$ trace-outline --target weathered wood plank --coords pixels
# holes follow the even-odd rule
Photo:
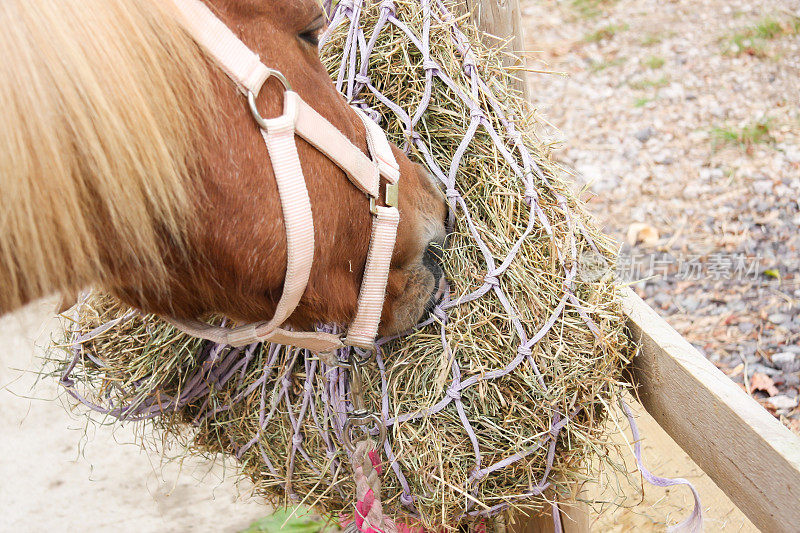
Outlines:
[[[797,531],[800,526],[800,439],[779,422],[704,357],[661,318],[629,288],[623,293],[623,306],[633,338],[641,344],[640,350],[632,365],[632,378],[645,408],[666,431],[752,521],[760,530],[772,532]]]
[[[518,80],[517,87],[523,94],[527,95],[524,66],[525,65],[524,56],[525,46],[520,4],[518,0],[461,0],[458,8],[464,13],[469,13],[475,23],[487,36],[487,44],[495,46],[502,42],[509,41],[509,51],[514,53],[507,55],[506,66],[519,68],[515,75]]]

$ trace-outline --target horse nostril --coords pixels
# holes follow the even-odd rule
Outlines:
[[[426,249],[426,254],[429,254],[434,261],[441,267],[444,261],[444,257],[445,247],[443,243],[435,241],[430,242]]]
[[[443,242],[433,241],[429,243],[424,252],[422,260],[423,264],[432,272],[437,279],[442,275],[442,268],[444,260],[444,246]]]
[[[427,306],[429,310],[441,301],[444,296],[447,285],[444,275],[443,267],[444,255],[444,242],[432,241],[426,248],[422,259],[423,265],[433,274],[434,282],[430,299]]]

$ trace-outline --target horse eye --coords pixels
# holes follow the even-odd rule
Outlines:
[[[319,36],[320,30],[319,28],[305,31],[299,34],[300,38],[315,47],[319,45]]]
[[[308,26],[298,34],[300,38],[315,47],[319,45],[319,37],[325,25],[324,17],[321,15]]]

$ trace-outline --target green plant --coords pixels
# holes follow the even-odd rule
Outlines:
[[[789,29],[796,30],[796,28],[791,28],[774,19],[768,19],[763,20],[752,28],[751,32],[757,37],[765,39],[772,39],[784,35]]]
[[[583,38],[584,42],[598,42],[602,40],[613,38],[618,32],[627,30],[630,27],[626,24],[616,25],[618,24],[611,24],[600,28],[595,31],[588,34]]]
[[[773,122],[771,118],[765,117],[757,121],[746,125],[740,128],[720,127],[716,127],[711,130],[711,133],[714,138],[714,146],[716,147],[721,144],[734,144],[749,151],[753,145],[774,141],[770,131]]]
[[[630,87],[635,90],[641,90],[649,88],[657,88],[664,87],[669,84],[669,76],[663,75],[655,80],[651,78],[634,81],[629,83]]]
[[[617,2],[619,0],[572,0],[571,5],[578,13],[582,18],[594,18],[602,14],[603,10]]]
[[[642,97],[638,98],[634,101],[634,107],[639,108],[643,107],[648,103],[653,100],[652,98]]]
[[[611,67],[618,66],[625,62],[625,58],[621,57],[619,57],[609,60],[603,60],[598,62],[592,63],[590,67],[593,72],[599,72]]]
[[[665,63],[664,58],[659,56],[651,56],[646,59],[643,62],[644,65],[651,69],[657,69],[662,67]]]
[[[645,36],[642,40],[640,44],[645,47],[654,45],[660,43],[664,38],[662,34],[656,33],[650,33]]]
[[[793,17],[781,20],[769,17],[753,25],[741,29],[721,39],[725,54],[734,56],[747,55],[758,57],[767,57],[766,45],[768,41],[791,35],[796,35],[800,30],[800,17]]]
[[[325,530],[326,522],[321,519],[317,516],[310,514],[309,510],[303,507],[294,507],[276,511],[270,515],[254,522],[246,529],[240,533],[318,533]]]
[[[743,33],[736,33],[730,39],[730,43],[726,50],[726,54],[735,56],[746,55],[763,58],[767,56],[765,43],[761,40],[747,35]]]

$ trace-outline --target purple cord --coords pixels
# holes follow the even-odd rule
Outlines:
[[[659,487],[665,487],[677,485],[684,485],[688,486],[692,493],[694,501],[694,507],[691,515],[677,525],[671,526],[667,529],[670,532],[700,533],[703,529],[702,506],[699,494],[691,482],[682,478],[666,478],[657,476],[651,473],[643,464],[641,454],[641,440],[637,425],[631,410],[625,401],[621,399],[621,404],[630,426],[634,442],[634,453],[637,466],[643,477],[649,484]]]

